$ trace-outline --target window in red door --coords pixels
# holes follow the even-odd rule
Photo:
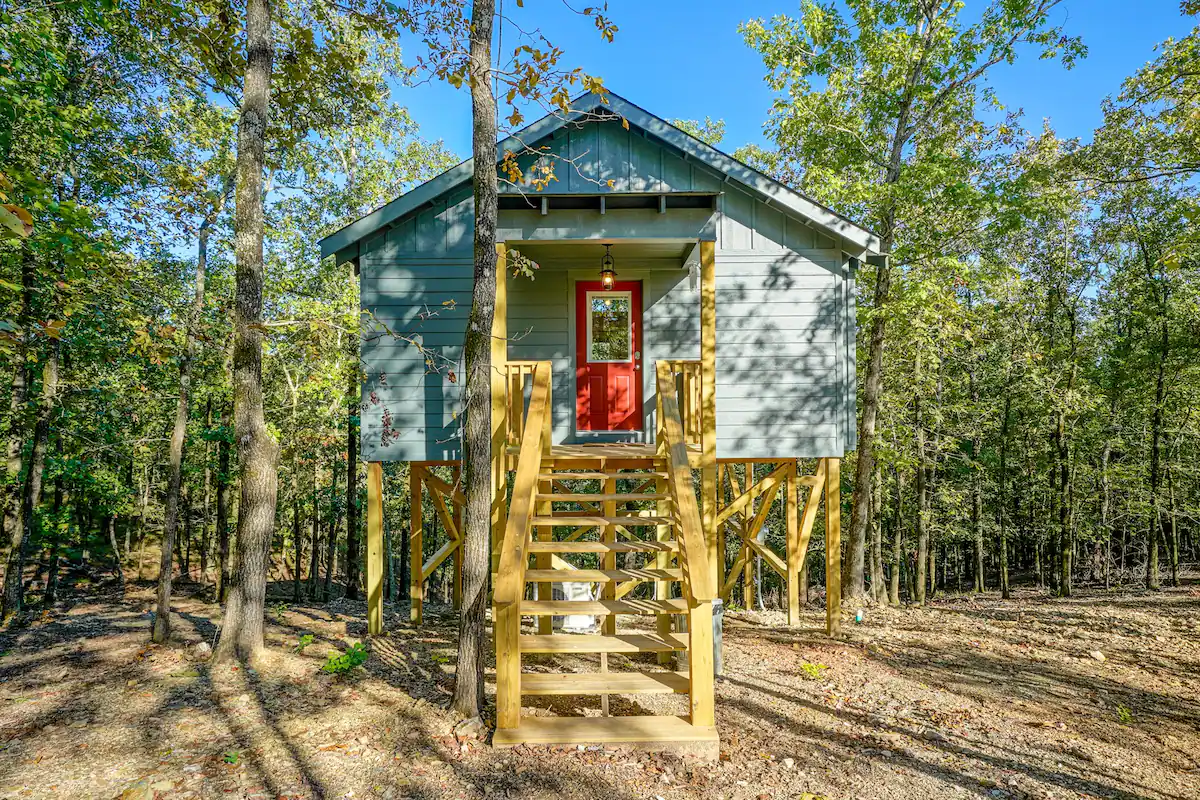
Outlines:
[[[607,431],[640,430],[642,426],[642,387],[641,364],[642,332],[641,315],[642,301],[640,281],[617,281],[611,290],[605,291],[598,280],[576,283],[577,431]]]

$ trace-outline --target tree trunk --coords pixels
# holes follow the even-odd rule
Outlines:
[[[247,52],[244,91],[238,129],[237,176],[235,224],[236,288],[234,323],[233,384],[235,420],[241,487],[234,568],[219,641],[213,659],[218,663],[235,658],[249,663],[260,659],[263,649],[263,615],[278,488],[277,462],[278,448],[264,420],[262,384],[262,316],[264,275],[263,252],[263,183],[264,157],[273,52],[269,0],[248,0],[245,11]]]
[[[1166,357],[1169,347],[1169,334],[1166,320],[1164,316],[1160,321],[1160,345],[1157,354],[1155,400],[1151,421],[1151,447],[1149,477],[1149,488],[1150,510],[1147,541],[1146,588],[1157,591],[1161,588],[1159,569],[1159,545],[1163,528],[1162,523],[1161,503],[1159,498],[1161,479],[1161,444],[1163,429],[1163,410],[1165,394],[1165,377]]]
[[[322,598],[325,602],[329,602],[333,599],[332,594],[332,589],[337,569],[337,554],[336,541],[341,522],[342,514],[338,511],[334,513],[326,539],[326,562]]]
[[[301,521],[301,506],[299,494],[299,484],[295,469],[293,467],[292,476],[292,535],[294,551],[293,590],[293,603],[299,603],[303,597],[301,592],[303,555]]]
[[[495,0],[476,0],[472,6],[470,60],[473,130],[475,226],[473,300],[464,344],[467,374],[464,455],[466,505],[464,517],[463,568],[463,601],[460,619],[458,657],[452,711],[463,718],[479,718],[484,701],[484,653],[487,646],[486,625],[492,491],[491,482],[491,335],[495,309],[497,273],[496,231],[497,221],[497,113],[491,78],[491,48]]]
[[[1006,517],[1008,483],[1007,472],[1007,459],[1011,410],[1011,395],[1006,391],[1000,434],[999,459],[998,535],[999,579],[1002,599],[1010,599],[1008,551]]]
[[[877,463],[875,469],[873,496],[873,507],[871,561],[871,598],[876,603],[882,603],[885,599],[885,585],[882,550],[882,515],[883,493],[882,467]]]
[[[209,553],[211,545],[210,530],[211,494],[212,490],[211,459],[212,443],[210,435],[205,443],[204,476],[203,514],[201,521],[200,569],[200,582],[202,586],[207,586],[209,562]],[[212,409],[212,399],[209,395],[206,405],[206,430],[211,431],[213,422]]]
[[[161,543],[162,550],[156,608],[152,630],[152,641],[164,644],[170,637],[170,610],[172,590],[172,574],[170,558],[175,542],[182,477],[182,471],[191,389],[191,366],[196,354],[196,330],[200,323],[205,297],[208,243],[213,224],[220,211],[219,205],[203,219],[198,232],[198,246],[193,303],[187,320],[184,351],[181,356],[179,367],[179,393],[169,453],[169,473],[164,526]]]
[[[217,587],[216,596],[219,603],[224,602],[228,591],[230,572],[230,524],[231,446],[228,435],[231,421],[228,405],[225,405],[221,418],[221,436],[218,441],[218,452],[216,502],[217,574]]]
[[[116,533],[116,514],[112,513],[107,516],[106,521],[106,527],[108,535],[108,539],[112,552],[114,574],[117,582],[118,591],[124,594],[125,586],[124,574],[122,564],[122,556],[118,544]]]
[[[346,516],[347,520],[346,549],[346,587],[345,596],[350,599],[359,599],[360,549],[357,479],[358,475],[358,431],[359,369],[357,353],[352,345],[351,356],[347,432],[347,495]]]
[[[35,264],[31,253],[27,252],[22,262],[22,301],[19,322],[20,333],[16,353],[10,395],[9,437],[6,464],[6,492],[4,515],[4,532],[8,550],[2,600],[0,604],[0,623],[7,624],[20,610],[22,590],[23,554],[25,534],[24,515],[24,500],[21,479],[25,467],[24,452],[28,384],[27,367],[32,319],[32,302]]]
[[[901,567],[903,559],[902,538],[904,525],[903,520],[903,477],[898,468],[894,470],[895,485],[894,506],[894,523],[892,547],[892,572],[890,577],[889,594],[889,603],[894,606],[900,606],[900,589]]]
[[[310,540],[310,567],[307,585],[307,595],[310,600],[315,601],[319,599],[318,592],[320,569],[320,524],[321,516],[318,490],[319,484],[319,463],[314,464],[312,507],[312,522]]]
[[[922,402],[920,385],[922,361],[919,350],[916,356],[914,374],[917,387],[913,397],[914,419],[914,429],[916,440],[916,461],[915,472],[917,511],[915,520],[917,547],[914,580],[914,602],[919,605],[925,604],[928,582],[927,567],[929,555],[928,506],[928,486],[926,464],[926,452],[924,421],[922,415]]]
[[[53,533],[48,563],[46,586],[42,599],[42,607],[49,610],[56,601],[59,575],[60,552],[64,533],[61,518],[64,496],[62,476],[61,472],[55,479],[55,486],[52,509],[53,521]],[[60,437],[57,447],[57,451],[61,456],[62,446]]]
[[[21,522],[23,531],[16,575],[20,577],[24,567],[24,550],[33,537],[33,525],[41,497],[50,425],[57,396],[59,376],[60,342],[56,339],[51,341],[43,371],[41,392],[34,430],[34,440],[29,459],[28,473],[25,481]],[[18,582],[17,610],[23,605],[23,584]]]

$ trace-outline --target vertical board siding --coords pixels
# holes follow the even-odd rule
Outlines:
[[[570,124],[530,147],[538,152],[521,154],[517,160],[522,173],[518,185],[523,189],[532,189],[534,180],[543,174],[542,169],[552,169],[554,177],[542,191],[549,194],[697,192],[716,192],[722,190],[722,176],[707,167],[686,159],[680,153],[631,127],[627,129],[616,119]],[[513,189],[505,174],[501,171],[502,191]]]

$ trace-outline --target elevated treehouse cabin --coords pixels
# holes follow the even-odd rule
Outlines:
[[[500,262],[493,341],[493,582],[498,744],[589,742],[665,743],[715,749],[711,604],[729,594],[757,555],[784,578],[790,622],[798,619],[800,574],[821,496],[826,496],[828,627],[838,625],[839,458],[855,444],[855,272],[861,260],[880,256],[875,235],[611,93],[576,99],[569,115],[550,115],[500,143],[500,157],[516,158],[520,179],[502,163],[497,246]],[[473,162],[467,161],[321,241],[322,253],[357,264],[368,331],[362,340],[362,458],[368,462],[368,587],[370,632],[382,631],[382,461],[411,461],[412,618],[419,622],[426,580],[441,563],[460,556],[462,489],[430,468],[449,465],[460,475],[464,336],[473,287]],[[687,693],[691,712],[682,716],[609,717],[610,694]],[[605,717],[521,717],[523,695],[600,695]],[[598,673],[523,673],[522,658],[530,654],[598,653]],[[446,542],[424,560],[422,496],[427,489],[446,534]],[[785,509],[787,550],[781,557],[758,536],[776,499]],[[602,620],[595,635],[556,632],[552,618],[592,614]],[[599,587],[587,600],[549,599],[563,578]],[[611,671],[609,655],[646,653],[636,671]],[[687,669],[669,670],[672,651],[688,651]],[[799,474],[798,459],[818,459],[816,475]],[[734,537],[738,556],[726,571],[727,536]],[[532,274],[513,274],[517,261],[538,265]],[[650,625],[632,633],[624,623],[648,617]]]

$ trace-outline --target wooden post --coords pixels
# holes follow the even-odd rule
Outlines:
[[[743,607],[748,611],[753,610],[755,602],[755,563],[754,552],[746,539],[757,537],[758,530],[751,529],[751,522],[756,515],[753,500],[743,508],[742,539],[742,549],[744,556],[742,583]],[[747,492],[754,484],[754,462],[747,462],[744,467],[744,477],[743,484]],[[764,497],[760,502],[765,502],[770,498]]]
[[[826,592],[827,632],[830,637],[836,637],[840,634],[841,608],[840,493],[840,458],[825,458],[825,503],[826,525]]]
[[[610,614],[604,617],[602,624],[602,633],[612,636],[616,634],[616,615]],[[601,591],[602,600],[616,600],[616,581],[609,581],[602,584]],[[611,551],[601,555],[602,570],[616,570],[616,553]],[[603,529],[601,538],[604,542],[613,543],[618,539],[615,524],[608,524]],[[612,519],[617,515],[616,502],[612,500],[603,500],[603,515]],[[609,477],[603,483],[603,492],[607,495],[615,495],[617,483],[616,479]]]
[[[701,448],[701,499],[702,527],[707,546],[714,585],[718,585],[723,576],[718,574],[716,524],[717,509],[716,416],[715,386],[716,356],[715,241],[700,241],[701,280],[700,293],[701,363],[701,409],[702,425]]]
[[[715,727],[714,687],[713,616],[711,601],[695,602],[689,613],[689,689],[691,705],[691,725],[699,727]]]
[[[380,635],[383,631],[383,560],[384,556],[383,539],[383,479],[381,462],[370,462],[368,466],[367,485],[367,545],[366,582],[368,614],[367,612],[368,635]]]
[[[457,610],[461,609],[462,597],[463,537],[463,509],[460,503],[455,502],[453,494],[447,499],[451,504],[454,527],[459,537],[459,545],[455,550],[453,556],[453,608]],[[452,468],[453,486],[456,491],[461,491],[462,468],[460,463]]]
[[[419,462],[410,462],[410,621],[417,624],[422,622],[423,598],[423,489],[422,484],[424,465]]]
[[[656,631],[662,637],[670,633],[672,624],[671,615],[658,613],[656,620]],[[671,583],[664,581],[657,581],[654,587],[654,596],[657,601],[670,599]],[[671,566],[670,555],[667,551],[657,551],[654,556],[654,568],[659,569],[667,569]],[[657,500],[656,505],[656,515],[667,519],[673,511],[669,500]],[[655,540],[661,542],[668,541],[671,537],[671,527],[667,525],[657,525],[655,531]],[[655,480],[655,493],[665,496],[668,492],[668,485],[666,479],[658,476]],[[670,663],[672,654],[668,652],[657,653],[657,662],[664,665]],[[663,438],[659,436],[660,444]]]
[[[497,243],[497,270],[496,293],[490,355],[491,365],[492,447],[491,560],[491,570],[494,574],[499,568],[499,552],[507,517],[507,457],[506,436],[508,423],[506,396],[507,328],[507,263],[505,243]]]
[[[498,729],[514,729],[519,726],[521,702],[521,663],[519,649],[520,619],[518,604],[509,604],[494,607],[494,630],[496,654],[496,704]]]
[[[787,603],[787,617],[788,625],[798,625],[800,609],[798,580],[801,568],[800,557],[801,557],[799,536],[798,495],[799,487],[797,462],[791,461],[786,481],[785,490],[786,555],[787,567],[786,591]]]

